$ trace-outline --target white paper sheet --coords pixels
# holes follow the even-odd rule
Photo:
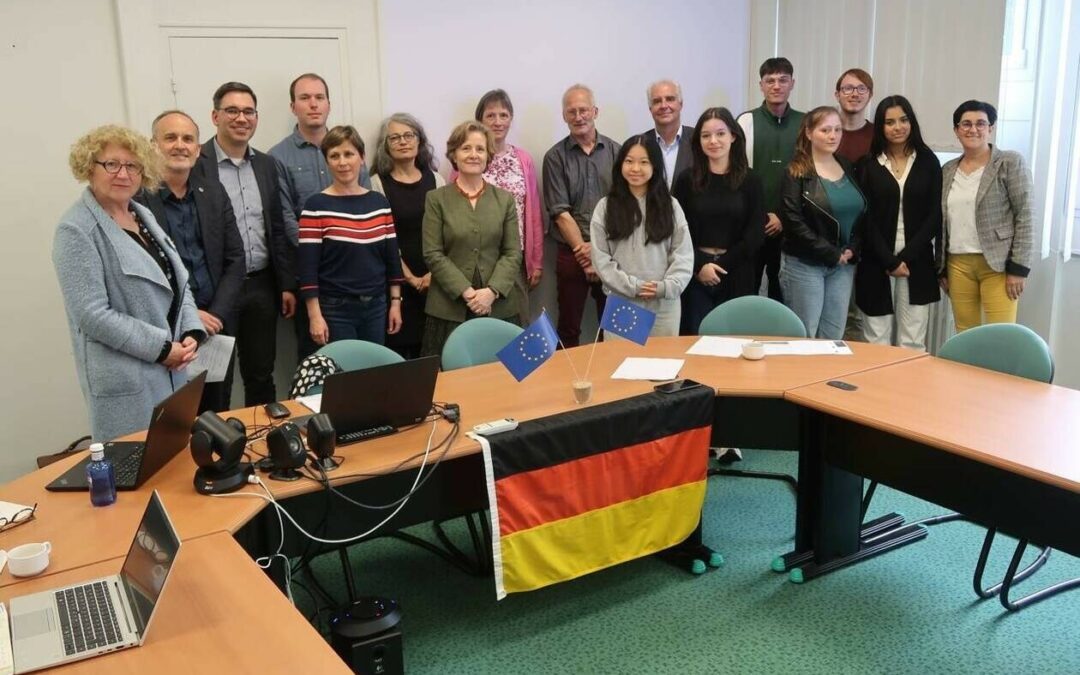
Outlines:
[[[611,376],[612,379],[644,380],[652,380],[661,381],[675,379],[684,363],[684,359],[654,358],[627,357]]]
[[[200,345],[195,358],[187,367],[190,378],[205,370],[207,374],[206,382],[223,382],[233,353],[235,337],[218,334],[210,337]]]
[[[843,340],[803,340],[781,341],[761,341],[765,346],[766,355],[851,355],[852,351]]]
[[[703,336],[688,349],[686,353],[692,355],[700,355],[733,358],[737,358],[741,356],[742,345],[753,341],[745,338],[737,338],[714,336]]]
[[[300,396],[294,399],[315,413],[320,413],[322,394],[313,394],[315,395],[304,396]]]

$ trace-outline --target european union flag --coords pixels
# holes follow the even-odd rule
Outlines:
[[[497,357],[519,382],[523,380],[554,354],[558,343],[557,333],[546,313],[542,312],[540,316],[518,336],[497,353]]]
[[[604,312],[599,326],[604,330],[642,345],[645,345],[656,318],[655,313],[637,305],[627,301],[616,295],[609,295],[606,300]]]

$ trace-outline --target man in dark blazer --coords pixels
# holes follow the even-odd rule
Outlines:
[[[164,159],[164,183],[158,191],[142,190],[135,199],[151,210],[160,226],[172,239],[189,274],[188,279],[201,321],[208,336],[220,334],[232,335],[236,322],[236,303],[245,275],[244,250],[229,198],[220,184],[191,174],[200,152],[198,126],[191,117],[182,111],[170,110],[159,115],[152,124],[152,140]],[[206,383],[199,410],[223,411],[230,409],[232,370],[231,365],[224,382]]]
[[[640,134],[658,145],[664,158],[666,182],[670,189],[676,178],[693,165],[693,155],[691,144],[694,128],[681,124],[681,113],[683,105],[681,86],[673,80],[660,80],[650,85],[647,90],[647,99],[655,127]]]
[[[195,172],[211,181],[219,181],[229,196],[244,250],[246,276],[242,285],[237,306],[236,343],[245,392],[245,405],[252,406],[277,400],[273,377],[276,348],[276,315],[292,317],[296,306],[294,256],[285,231],[279,189],[276,160],[250,147],[249,143],[257,128],[258,115],[256,95],[247,85],[237,82],[228,82],[219,87],[213,97],[212,119],[217,131],[215,137],[203,145]]]

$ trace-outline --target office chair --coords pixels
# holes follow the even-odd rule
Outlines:
[[[466,321],[452,331],[445,344],[441,356],[441,367],[447,371],[497,361],[496,353],[524,331],[521,327],[503,320],[487,317],[480,317]]]
[[[806,329],[802,321],[791,309],[779,302],[764,296],[750,295],[732,299],[716,307],[702,320],[698,330],[698,335],[746,335],[806,338]],[[787,474],[725,468],[709,469],[708,476],[719,475],[756,478],[785,481],[797,494],[798,484],[796,477]]]
[[[1054,371],[1053,359],[1048,346],[1039,335],[1024,325],[999,323],[978,326],[953,336],[942,345],[937,357],[1046,383],[1052,382]],[[1013,601],[1008,598],[1012,585],[1029,577],[1045,563],[1052,549],[1044,546],[1039,555],[1029,566],[1018,572],[1019,564],[1028,545],[1027,539],[1019,541],[1003,581],[988,588],[983,587],[982,578],[996,532],[996,528],[988,528],[974,574],[973,589],[982,600],[998,595],[1003,606],[1010,611],[1016,611],[1043,598],[1080,585],[1080,578],[1063,582]],[[949,513],[920,520],[911,524],[934,525],[967,518],[957,513]],[[863,502],[862,512],[864,517],[877,483],[871,482]]]

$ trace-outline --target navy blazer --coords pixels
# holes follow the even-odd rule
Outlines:
[[[295,254],[289,242],[285,230],[278,177],[277,160],[262,152],[251,148],[251,161],[259,189],[262,204],[270,263],[278,291],[296,292]],[[211,180],[219,182],[219,175],[213,137],[203,145],[193,173]]]
[[[674,169],[674,174],[670,183],[673,188],[676,181],[682,173],[692,167],[693,163],[693,153],[691,144],[694,128],[684,125],[681,128],[681,135],[679,141],[679,148]],[[655,128],[651,128],[639,134],[646,137],[651,142],[656,143],[656,132]]]
[[[193,196],[198,217],[204,256],[214,288],[213,298],[208,306],[198,308],[209,312],[223,321],[227,335],[235,319],[236,303],[246,270],[243,242],[238,231],[230,199],[222,186],[199,175],[191,174],[188,181],[188,189]],[[171,237],[175,238],[166,216],[165,205],[158,192],[142,190],[134,199],[151,210],[160,226]]]

